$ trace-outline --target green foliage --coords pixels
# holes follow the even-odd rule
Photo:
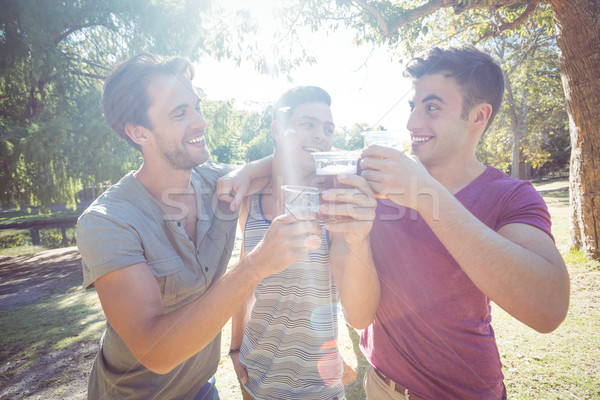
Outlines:
[[[283,29],[267,34],[276,38],[274,47],[263,48],[264,27],[256,18],[258,8],[250,7],[231,13],[218,4],[211,10],[209,0],[157,1],[118,0],[65,2],[25,0],[0,0],[0,182],[0,205],[40,206],[46,211],[52,203],[75,205],[79,200],[78,193],[83,189],[99,194],[103,188],[140,164],[141,156],[113,133],[105,123],[100,105],[103,79],[115,62],[141,52],[186,56],[194,60],[207,52],[219,58],[233,58],[237,63],[252,62],[261,71],[273,74],[287,73],[302,62],[315,62],[300,39],[306,29],[335,31],[343,24],[357,31],[355,43],[389,47],[398,59],[404,59],[430,45],[456,42],[481,42],[488,48],[494,47],[489,38],[501,35],[501,27],[519,18],[525,9],[525,2],[517,2],[508,7],[495,6],[472,8],[466,0],[457,7],[441,8],[424,17],[414,18],[412,12],[423,3],[418,0],[368,2],[370,10],[350,0],[287,0],[278,5],[273,17],[282,20]],[[524,102],[515,106],[521,110],[526,103],[528,134],[520,142],[523,159],[540,171],[563,167],[569,147],[566,137],[566,117],[556,88],[559,84],[556,62],[555,45],[537,44],[532,58],[527,36],[553,36],[551,8],[543,2],[525,22],[503,36],[515,50],[505,57],[517,66],[525,53],[530,61],[509,74]],[[206,98],[204,108],[208,123],[208,144],[214,160],[238,164],[272,153],[273,144],[270,135],[270,110],[239,111],[233,102],[212,102]],[[509,169],[510,131],[497,123],[482,146],[482,156]],[[338,128],[334,145],[343,148],[361,148],[360,127]],[[533,82],[540,83],[539,91],[526,87]],[[510,121],[506,113],[498,121]]]
[[[361,133],[368,129],[368,125],[364,123],[358,123],[349,128],[343,127],[336,129],[334,134],[333,141],[333,147],[341,149],[350,150],[355,150],[360,149],[364,147],[364,139]]]
[[[246,161],[252,161],[260,159],[264,157],[273,153],[274,149],[274,142],[273,142],[270,130],[265,129],[261,129],[258,133],[258,135],[251,140],[246,148]]]
[[[0,31],[0,176],[0,203],[7,204],[41,205],[45,210],[54,202],[75,204],[76,192],[84,187],[98,186],[107,181],[114,181],[140,163],[139,155],[113,134],[105,123],[100,106],[103,79],[115,62],[141,52],[153,52],[164,55],[177,55],[197,58],[205,49],[201,47],[205,34],[202,22],[209,0],[194,0],[175,2],[164,0],[148,2],[114,0],[65,2],[25,0],[0,0]]]
[[[542,1],[531,14],[526,1],[508,2],[492,0],[486,2],[462,0],[456,5],[435,5],[416,0],[399,1],[389,0],[362,2],[339,0],[334,3],[327,0],[297,0],[289,2],[304,13],[301,22],[313,26],[327,26],[333,31],[341,22],[356,32],[355,44],[360,45],[387,46],[402,63],[429,47],[473,43],[502,60],[507,82],[514,88],[514,95],[510,101],[505,101],[495,123],[479,147],[480,160],[499,166],[506,171],[510,170],[513,162],[512,155],[515,147],[519,163],[528,165],[534,176],[566,167],[569,151],[567,121],[564,96],[559,73],[557,48],[554,36],[554,24],[551,6]],[[339,138],[340,146],[346,144]]]
[[[271,108],[267,107],[261,111],[248,111],[235,109],[232,101],[214,101],[206,99],[202,103],[207,125],[208,137],[207,141],[213,160],[224,163],[239,164],[261,158],[274,152],[270,131],[271,115]]]
[[[0,237],[0,249],[15,248],[28,245],[31,241],[28,234],[24,233],[14,233],[16,234],[2,235]]]
[[[518,150],[518,160],[532,169],[533,173],[530,177],[538,177],[548,173],[566,168],[569,162],[570,144],[567,115],[563,90],[560,78],[556,44],[553,36],[549,36],[545,27],[539,26],[527,35],[507,38],[501,37],[490,41],[489,51],[497,57],[505,72],[506,89],[504,101],[495,122],[480,148],[481,159],[488,163],[499,166],[506,171],[512,170],[512,152]]]

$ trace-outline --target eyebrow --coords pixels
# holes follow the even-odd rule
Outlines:
[[[315,122],[319,122],[320,121],[318,118],[308,115],[303,115],[305,116],[301,116],[300,119],[308,119]],[[335,127],[335,125],[333,122],[329,121],[324,121],[323,124],[325,125],[329,125]]]
[[[190,105],[187,103],[182,103],[177,106],[169,112],[169,115],[171,115],[175,114],[181,109],[188,107]],[[196,102],[196,106],[200,104],[201,102],[201,98],[198,97]]]
[[[422,103],[432,100],[436,100],[442,103],[444,103],[444,101],[440,96],[433,94],[431,94],[427,96],[422,100]]]

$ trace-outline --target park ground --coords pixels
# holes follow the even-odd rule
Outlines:
[[[104,325],[104,318],[95,292],[82,290],[80,258],[76,248],[70,247],[8,257],[0,255],[0,399],[43,399],[48,400],[85,399],[89,372]],[[545,335],[539,334],[511,318],[498,307],[493,308],[493,322],[503,363],[503,369],[509,399],[600,399],[600,263],[590,260],[579,253],[565,251],[568,238],[568,191],[566,181],[536,185],[548,204],[553,219],[553,233],[567,263],[571,277],[571,303],[567,318],[556,331]],[[344,357],[347,398],[351,400],[365,399],[360,383],[366,364],[358,348],[358,334],[344,325],[342,320],[340,326],[341,337],[338,345]],[[223,330],[221,362],[216,378],[222,400],[240,400],[241,396],[233,369],[227,357],[230,333],[230,323]]]

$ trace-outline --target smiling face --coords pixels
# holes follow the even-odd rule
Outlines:
[[[413,99],[409,102],[412,111],[407,124],[407,128],[411,134],[413,152],[427,168],[438,166],[444,166],[453,161],[466,159],[474,155],[473,136],[469,131],[469,116],[466,120],[462,115],[463,97],[460,88],[455,79],[439,73],[431,75],[425,75],[414,83]]]
[[[296,181],[313,175],[315,171],[315,163],[311,153],[331,150],[335,127],[330,107],[326,103],[318,102],[309,102],[297,106],[289,120],[287,126],[283,126],[281,121],[273,121],[272,131],[275,142],[275,152],[277,157],[280,153],[286,169],[283,173],[287,176],[293,175]]]
[[[151,125],[148,144],[142,149],[151,151],[173,169],[180,170],[190,169],[207,161],[211,155],[205,143],[206,123],[200,105],[200,99],[193,88],[191,82],[184,77],[178,76],[160,75],[153,80],[148,89],[148,95],[152,102],[147,112]]]

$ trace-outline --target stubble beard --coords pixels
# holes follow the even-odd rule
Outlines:
[[[207,156],[205,157],[195,157],[191,155],[183,150],[167,151],[163,152],[163,157],[171,167],[172,167],[176,170],[190,170],[195,167],[202,164],[207,161],[210,155],[210,154],[206,148]]]

